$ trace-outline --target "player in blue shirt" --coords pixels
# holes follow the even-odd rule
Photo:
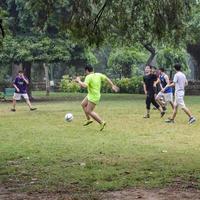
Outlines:
[[[167,104],[169,102],[173,110],[174,107],[173,104],[173,91],[172,87],[169,87],[163,91],[163,88],[167,87],[165,86],[169,84],[170,84],[169,78],[167,74],[165,72],[164,68],[159,68],[160,75],[159,76],[158,82],[160,83],[161,90],[156,97],[156,100],[158,104],[165,108],[165,107]],[[164,102],[161,100],[162,98],[164,101]]]
[[[33,108],[30,102],[27,92],[27,86],[29,83],[28,79],[24,77],[24,75],[23,71],[19,71],[18,74],[18,75],[15,79],[13,83],[14,89],[15,87],[15,92],[13,98],[13,108],[10,110],[14,112],[16,111],[15,106],[16,108],[16,102],[17,100],[21,100],[21,96],[22,97],[26,100],[27,105],[28,105],[30,110],[33,111],[37,109],[38,108]]]

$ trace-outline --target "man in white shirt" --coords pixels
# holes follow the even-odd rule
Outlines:
[[[165,86],[167,87],[163,88],[163,92],[164,91],[169,87],[175,86],[175,93],[174,108],[173,112],[172,117],[165,121],[168,123],[174,123],[174,120],[176,116],[178,108],[178,106],[180,106],[184,112],[188,115],[189,119],[188,123],[191,124],[195,122],[196,121],[195,117],[193,117],[191,112],[185,105],[184,100],[185,90],[185,86],[188,85],[188,82],[184,73],[181,72],[181,64],[175,64],[174,67],[176,71],[173,81],[174,82]]]

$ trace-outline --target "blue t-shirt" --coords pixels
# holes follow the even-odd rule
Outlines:
[[[168,84],[167,83],[165,79],[165,75],[160,75],[159,80],[160,78],[160,82],[162,86],[162,88],[166,88],[164,87]],[[173,92],[172,87],[167,87],[169,88],[165,89],[164,93],[172,93]]]
[[[15,89],[15,93],[20,93],[23,94],[27,93],[27,83],[23,80],[25,79],[18,77],[20,76],[17,76],[14,82],[14,84],[18,87],[19,91],[19,92]]]

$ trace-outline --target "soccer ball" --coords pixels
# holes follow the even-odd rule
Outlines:
[[[73,116],[72,113],[67,113],[65,116],[65,121],[70,122],[73,120]]]

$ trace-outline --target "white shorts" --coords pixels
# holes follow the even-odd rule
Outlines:
[[[184,91],[179,91],[175,93],[175,97],[174,106],[180,106],[181,108],[185,108],[184,97]]]
[[[173,93],[164,93],[160,91],[156,97],[156,99],[159,99],[164,98],[164,101],[167,102],[173,102]]]
[[[25,99],[29,99],[28,94],[26,93],[14,93],[13,99],[17,100],[21,100],[21,96],[22,97]]]

